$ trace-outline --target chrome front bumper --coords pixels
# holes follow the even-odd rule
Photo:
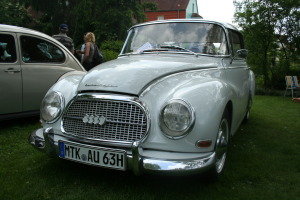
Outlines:
[[[195,156],[188,155],[189,159],[183,158],[190,153],[174,153],[170,152],[168,153],[169,157],[159,158],[155,158],[145,152],[140,146],[138,142],[134,142],[131,146],[131,148],[126,150],[127,168],[133,171],[137,175],[144,173],[158,172],[159,173],[184,174],[196,173],[200,173],[207,170],[215,164],[216,160],[216,156],[215,152],[207,153],[200,153]],[[42,151],[54,156],[58,156],[59,153],[58,140],[68,141],[68,138],[59,135],[55,135],[57,137],[54,141],[54,133],[51,128],[45,130],[41,128],[31,133],[28,139],[29,143],[33,145],[36,148]],[[160,152],[156,152],[156,154]]]

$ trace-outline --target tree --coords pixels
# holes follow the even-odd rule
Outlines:
[[[120,51],[121,45],[127,34],[127,30],[134,24],[144,21],[145,17],[144,12],[145,9],[155,9],[155,5],[152,3],[143,3],[139,0],[71,0],[1,0],[0,5],[0,23],[17,25],[37,30],[50,35],[56,34],[60,24],[65,23],[69,25],[69,34],[73,39],[76,46],[78,46],[83,43],[83,35],[87,32],[94,32],[96,36],[97,45],[104,43],[105,51],[110,52],[109,59],[116,57]],[[106,44],[112,45],[109,49],[106,47],[110,47]],[[31,19],[28,14],[28,13],[32,15]]]
[[[24,24],[27,24],[32,20],[28,14],[26,9],[25,9],[24,5],[20,4],[20,3],[9,0],[1,0],[0,3],[0,24],[6,24],[20,26]]]
[[[57,32],[59,24],[66,23],[70,26],[70,33],[69,33],[76,43],[83,43],[82,38],[85,33],[90,31],[95,33],[97,40],[101,42],[105,40],[124,40],[127,33],[127,29],[136,22],[140,22],[144,20],[144,6],[137,0],[83,0],[79,1],[73,0],[18,0],[27,6],[31,6],[38,11],[43,12],[43,16],[38,20],[38,22],[34,28],[51,35]]]
[[[241,2],[235,2],[236,11],[235,14],[235,20],[243,30],[246,46],[249,51],[249,55],[247,61],[257,75],[263,77],[263,82],[264,88],[281,87],[283,86],[284,76],[288,74],[292,63],[298,62],[299,56],[299,41],[300,35],[299,28],[300,12],[299,1],[295,0],[245,0]]]

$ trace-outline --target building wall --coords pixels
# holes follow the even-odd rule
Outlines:
[[[191,18],[192,13],[198,13],[198,9],[197,2],[196,0],[190,0],[186,10],[186,18]]]
[[[161,16],[162,18],[162,15],[164,19],[182,19],[186,18],[186,11],[184,10],[177,10],[175,11],[161,11],[149,12],[145,12],[146,16],[146,21],[153,21],[158,20],[158,17]]]

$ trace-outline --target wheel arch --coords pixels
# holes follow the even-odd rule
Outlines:
[[[230,119],[229,124],[229,129],[230,135],[232,135],[232,131],[231,130],[232,124],[233,110],[233,104],[231,100],[229,100],[226,105],[224,111],[227,110],[229,115],[229,121]]]

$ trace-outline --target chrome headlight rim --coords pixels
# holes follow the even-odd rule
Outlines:
[[[64,97],[61,92],[56,91],[52,91],[47,93],[43,99],[40,110],[40,117],[41,121],[47,123],[47,124],[51,124],[55,123],[59,119],[63,112],[63,108],[65,107],[65,101]],[[59,97],[61,104],[60,102],[60,107],[59,111],[55,117],[51,120],[49,121],[45,120],[42,116],[42,109],[44,100],[46,97],[46,96],[52,94],[50,93],[55,93]]]
[[[163,104],[163,105],[160,112],[159,119],[159,125],[161,129],[164,136],[170,139],[171,139],[175,140],[180,139],[188,135],[194,126],[195,120],[195,112],[193,107],[186,101],[182,99],[172,99]],[[188,110],[190,114],[191,118],[189,126],[185,129],[181,131],[175,131],[177,133],[181,135],[176,136],[172,136],[171,133],[174,132],[174,131],[170,130],[165,124],[163,118],[163,112],[167,105],[171,104],[172,103],[180,103],[184,105]]]

